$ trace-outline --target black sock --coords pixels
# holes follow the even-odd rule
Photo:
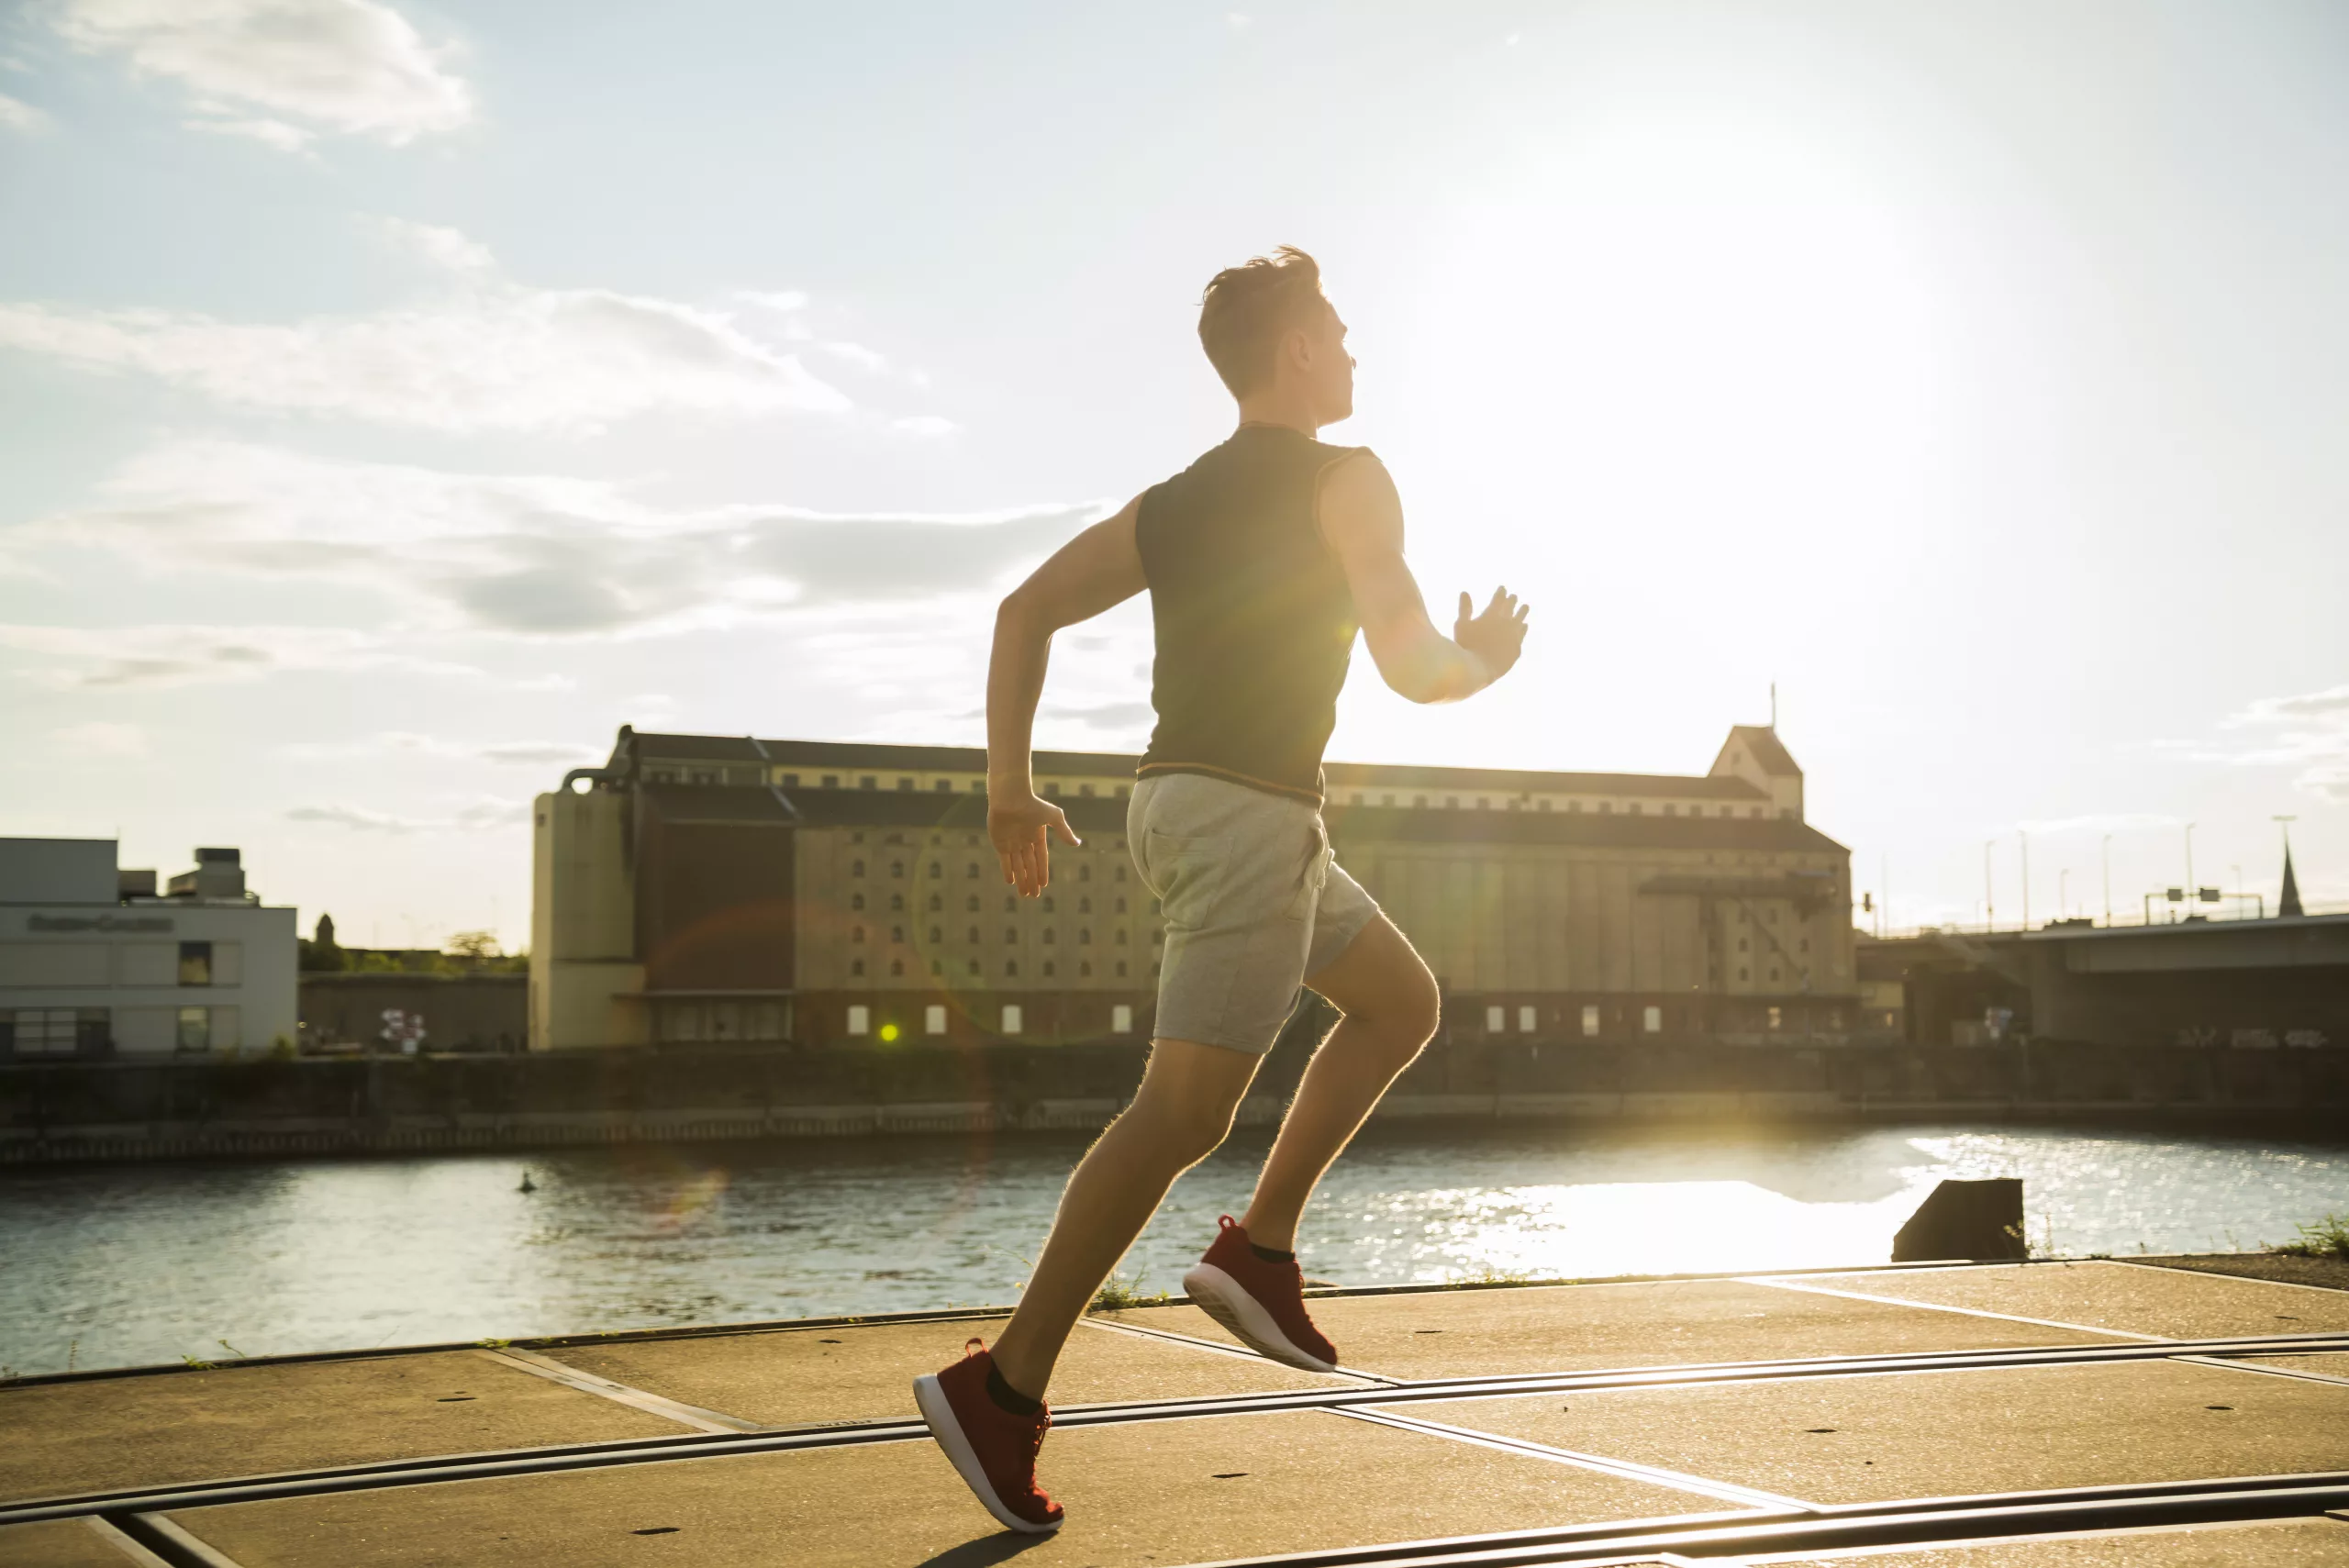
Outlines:
[[[986,1379],[986,1389],[992,1400],[1004,1409],[1021,1416],[1033,1416],[1042,1408],[1042,1402],[1021,1395],[1004,1379],[999,1370],[990,1362]]]
[[[1296,1253],[1292,1251],[1286,1251],[1274,1250],[1251,1242],[1251,1250],[1259,1260],[1274,1263],[1284,1263],[1296,1262]]]

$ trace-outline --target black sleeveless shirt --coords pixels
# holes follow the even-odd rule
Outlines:
[[[1152,601],[1156,646],[1152,702],[1159,717],[1139,773],[1197,773],[1319,805],[1323,795],[1320,766],[1359,624],[1347,578],[1319,530],[1316,498],[1325,471],[1362,449],[1330,446],[1288,428],[1251,423],[1177,475],[1142,493],[1135,537]]]

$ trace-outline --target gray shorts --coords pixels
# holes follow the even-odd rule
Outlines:
[[[1141,779],[1130,801],[1128,840],[1142,881],[1162,903],[1165,940],[1153,1035],[1261,1054],[1268,1051],[1295,1004],[1301,983],[1333,962],[1380,911],[1369,895],[1334,862],[1319,811],[1309,805],[1202,774],[1163,773]]]

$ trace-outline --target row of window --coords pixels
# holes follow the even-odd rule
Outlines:
[[[866,941],[866,928],[860,924],[851,927],[850,940],[852,944],[861,944]],[[1005,927],[1001,941],[1008,945],[1017,945],[1021,934],[1016,927]],[[932,926],[928,929],[927,940],[932,946],[942,944],[944,939],[942,928]],[[888,939],[892,943],[904,944],[907,940],[903,926],[892,926]],[[1076,931],[1076,945],[1090,945],[1093,940],[1092,928],[1085,927]],[[1129,945],[1129,931],[1124,928],[1115,928],[1112,932],[1114,945]],[[1041,940],[1044,945],[1056,945],[1057,928],[1046,927],[1041,933]],[[975,945],[982,941],[981,929],[974,925],[966,929],[967,944]],[[1152,931],[1152,945],[1157,945],[1163,940],[1160,933]]]
[[[1485,1029],[1489,1036],[1508,1033],[1509,1009],[1500,1005],[1488,1005],[1485,1011]],[[1584,1005],[1580,1010],[1580,1034],[1586,1038],[1598,1038],[1602,1029],[1602,1008],[1597,1005]],[[1521,1034],[1535,1034],[1539,1028],[1539,1008],[1524,1004],[1515,1009],[1516,1031]],[[1642,1008],[1641,1032],[1651,1035],[1660,1034],[1664,1028],[1664,1009],[1652,1004]],[[1784,1009],[1776,1005],[1765,1008],[1766,1029],[1775,1031],[1784,1028]],[[1831,1014],[1831,1027],[1841,1028],[1842,1013]]]
[[[1047,915],[1056,912],[1057,901],[1053,895],[1046,895],[1029,905],[1030,908]],[[902,913],[907,907],[904,894],[894,893],[889,895],[888,910]],[[1005,894],[1002,906],[1007,914],[1019,912],[1020,903],[1016,894]],[[930,913],[942,913],[944,908],[944,895],[933,893],[929,898],[927,906]],[[867,906],[864,894],[857,893],[851,895],[850,907],[852,912],[863,912]],[[982,909],[981,895],[968,895],[965,905],[966,912],[976,914]],[[1128,900],[1121,895],[1114,899],[1111,914],[1124,915],[1129,912]],[[1089,914],[1094,912],[1090,896],[1080,896],[1075,913]],[[1156,914],[1159,908],[1158,900],[1152,899],[1151,913]]]
[[[163,1009],[129,1009],[125,1021],[137,1023],[134,1039],[117,1042],[113,1010],[103,1007],[32,1008],[0,1009],[0,1053],[24,1057],[60,1057],[103,1052],[120,1043],[138,1049],[175,1049],[182,1051],[209,1051],[217,1035],[225,1044],[235,1045],[239,1008],[195,1006]]]
[[[858,1003],[846,1007],[845,1032],[853,1037],[865,1037],[874,1034],[871,1006]],[[1024,1009],[1022,1004],[1006,1003],[997,1009],[995,1028],[1000,1034],[1014,1035],[1024,1030]],[[923,1031],[926,1036],[940,1037],[949,1033],[948,1007],[933,1003],[923,1009]],[[1130,1005],[1119,1004],[1111,1007],[1110,1032],[1119,1036],[1133,1033],[1134,1013]],[[877,1032],[884,1041],[898,1039],[901,1031],[894,1022],[885,1022]]]
[[[0,987],[206,987],[242,984],[241,942],[185,941],[103,941],[0,942]]]
[[[881,790],[886,778],[897,792],[918,792],[921,784],[916,775],[802,773],[785,771],[772,777],[784,789],[806,788]],[[647,767],[645,777],[651,783],[688,782],[698,784],[724,784],[734,773],[718,767],[679,768]],[[1347,795],[1348,805],[1396,807],[1407,799],[1397,793],[1354,790]],[[1461,809],[1463,795],[1410,794],[1407,804],[1415,808]],[[1073,792],[1079,796],[1128,797],[1128,784],[1077,782]],[[1552,811],[1553,796],[1497,796],[1504,809]],[[1063,795],[1070,788],[1058,780],[1041,782],[1039,791],[1047,798]],[[955,793],[954,779],[940,775],[930,782],[932,793]],[[1480,794],[1469,801],[1473,809],[1493,809],[1497,796]],[[1586,809],[1583,798],[1566,797],[1564,810],[1576,814]],[[985,793],[985,777],[968,776],[965,781],[970,793]],[[1680,802],[1663,802],[1659,813],[1666,817],[1682,815]],[[1633,799],[1623,804],[1627,815],[1642,815],[1647,803]],[[1593,808],[1597,814],[1612,814],[1617,803],[1602,799]],[[1695,817],[1707,815],[1702,803],[1688,803],[1685,814]],[[1722,804],[1714,814],[1726,818],[1738,815],[1736,806]],[[1749,805],[1744,811],[1750,819],[1765,817],[1766,807]],[[760,782],[758,769],[737,770],[747,783]],[[1796,812],[1783,807],[1779,815],[1792,819]]]
[[[904,958],[892,958],[888,963],[887,974],[894,978],[906,976],[908,972]],[[852,978],[864,978],[868,973],[864,958],[854,958],[850,961],[849,972]],[[1019,962],[1016,958],[1004,960],[1002,973],[1005,978],[1017,978],[1020,975]],[[976,977],[983,974],[982,960],[974,956],[966,959],[964,972],[968,976]],[[946,960],[933,958],[929,961],[928,973],[933,977],[943,977],[946,972]],[[1039,972],[1042,979],[1057,978],[1056,960],[1046,959],[1041,962]],[[1083,960],[1077,964],[1077,978],[1089,979],[1095,975],[1092,961]],[[1129,978],[1129,962],[1121,959],[1114,962],[1113,978]],[[1159,973],[1160,964],[1152,961],[1149,972],[1152,977]]]

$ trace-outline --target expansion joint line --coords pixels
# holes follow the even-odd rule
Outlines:
[[[746,1433],[769,1429],[767,1425],[676,1401],[589,1373],[537,1352],[509,1348],[479,1350],[474,1353],[520,1371],[669,1419],[705,1433]]]
[[[1653,1485],[1698,1494],[1748,1507],[1792,1517],[1817,1513],[1816,1505],[1723,1482],[1617,1458],[1573,1451],[1515,1437],[1459,1427],[1383,1410],[1341,1407],[1332,1408],[1331,1414],[1497,1451],[1550,1461]]]
[[[1079,1320],[1084,1325],[1113,1332],[1132,1335],[1234,1358],[1262,1365],[1267,1359],[1253,1351],[1163,1329],[1087,1317]],[[1403,1381],[1355,1369],[1340,1368],[1331,1373],[1319,1374],[1351,1379],[1366,1385],[1391,1387],[1403,1386]]]

